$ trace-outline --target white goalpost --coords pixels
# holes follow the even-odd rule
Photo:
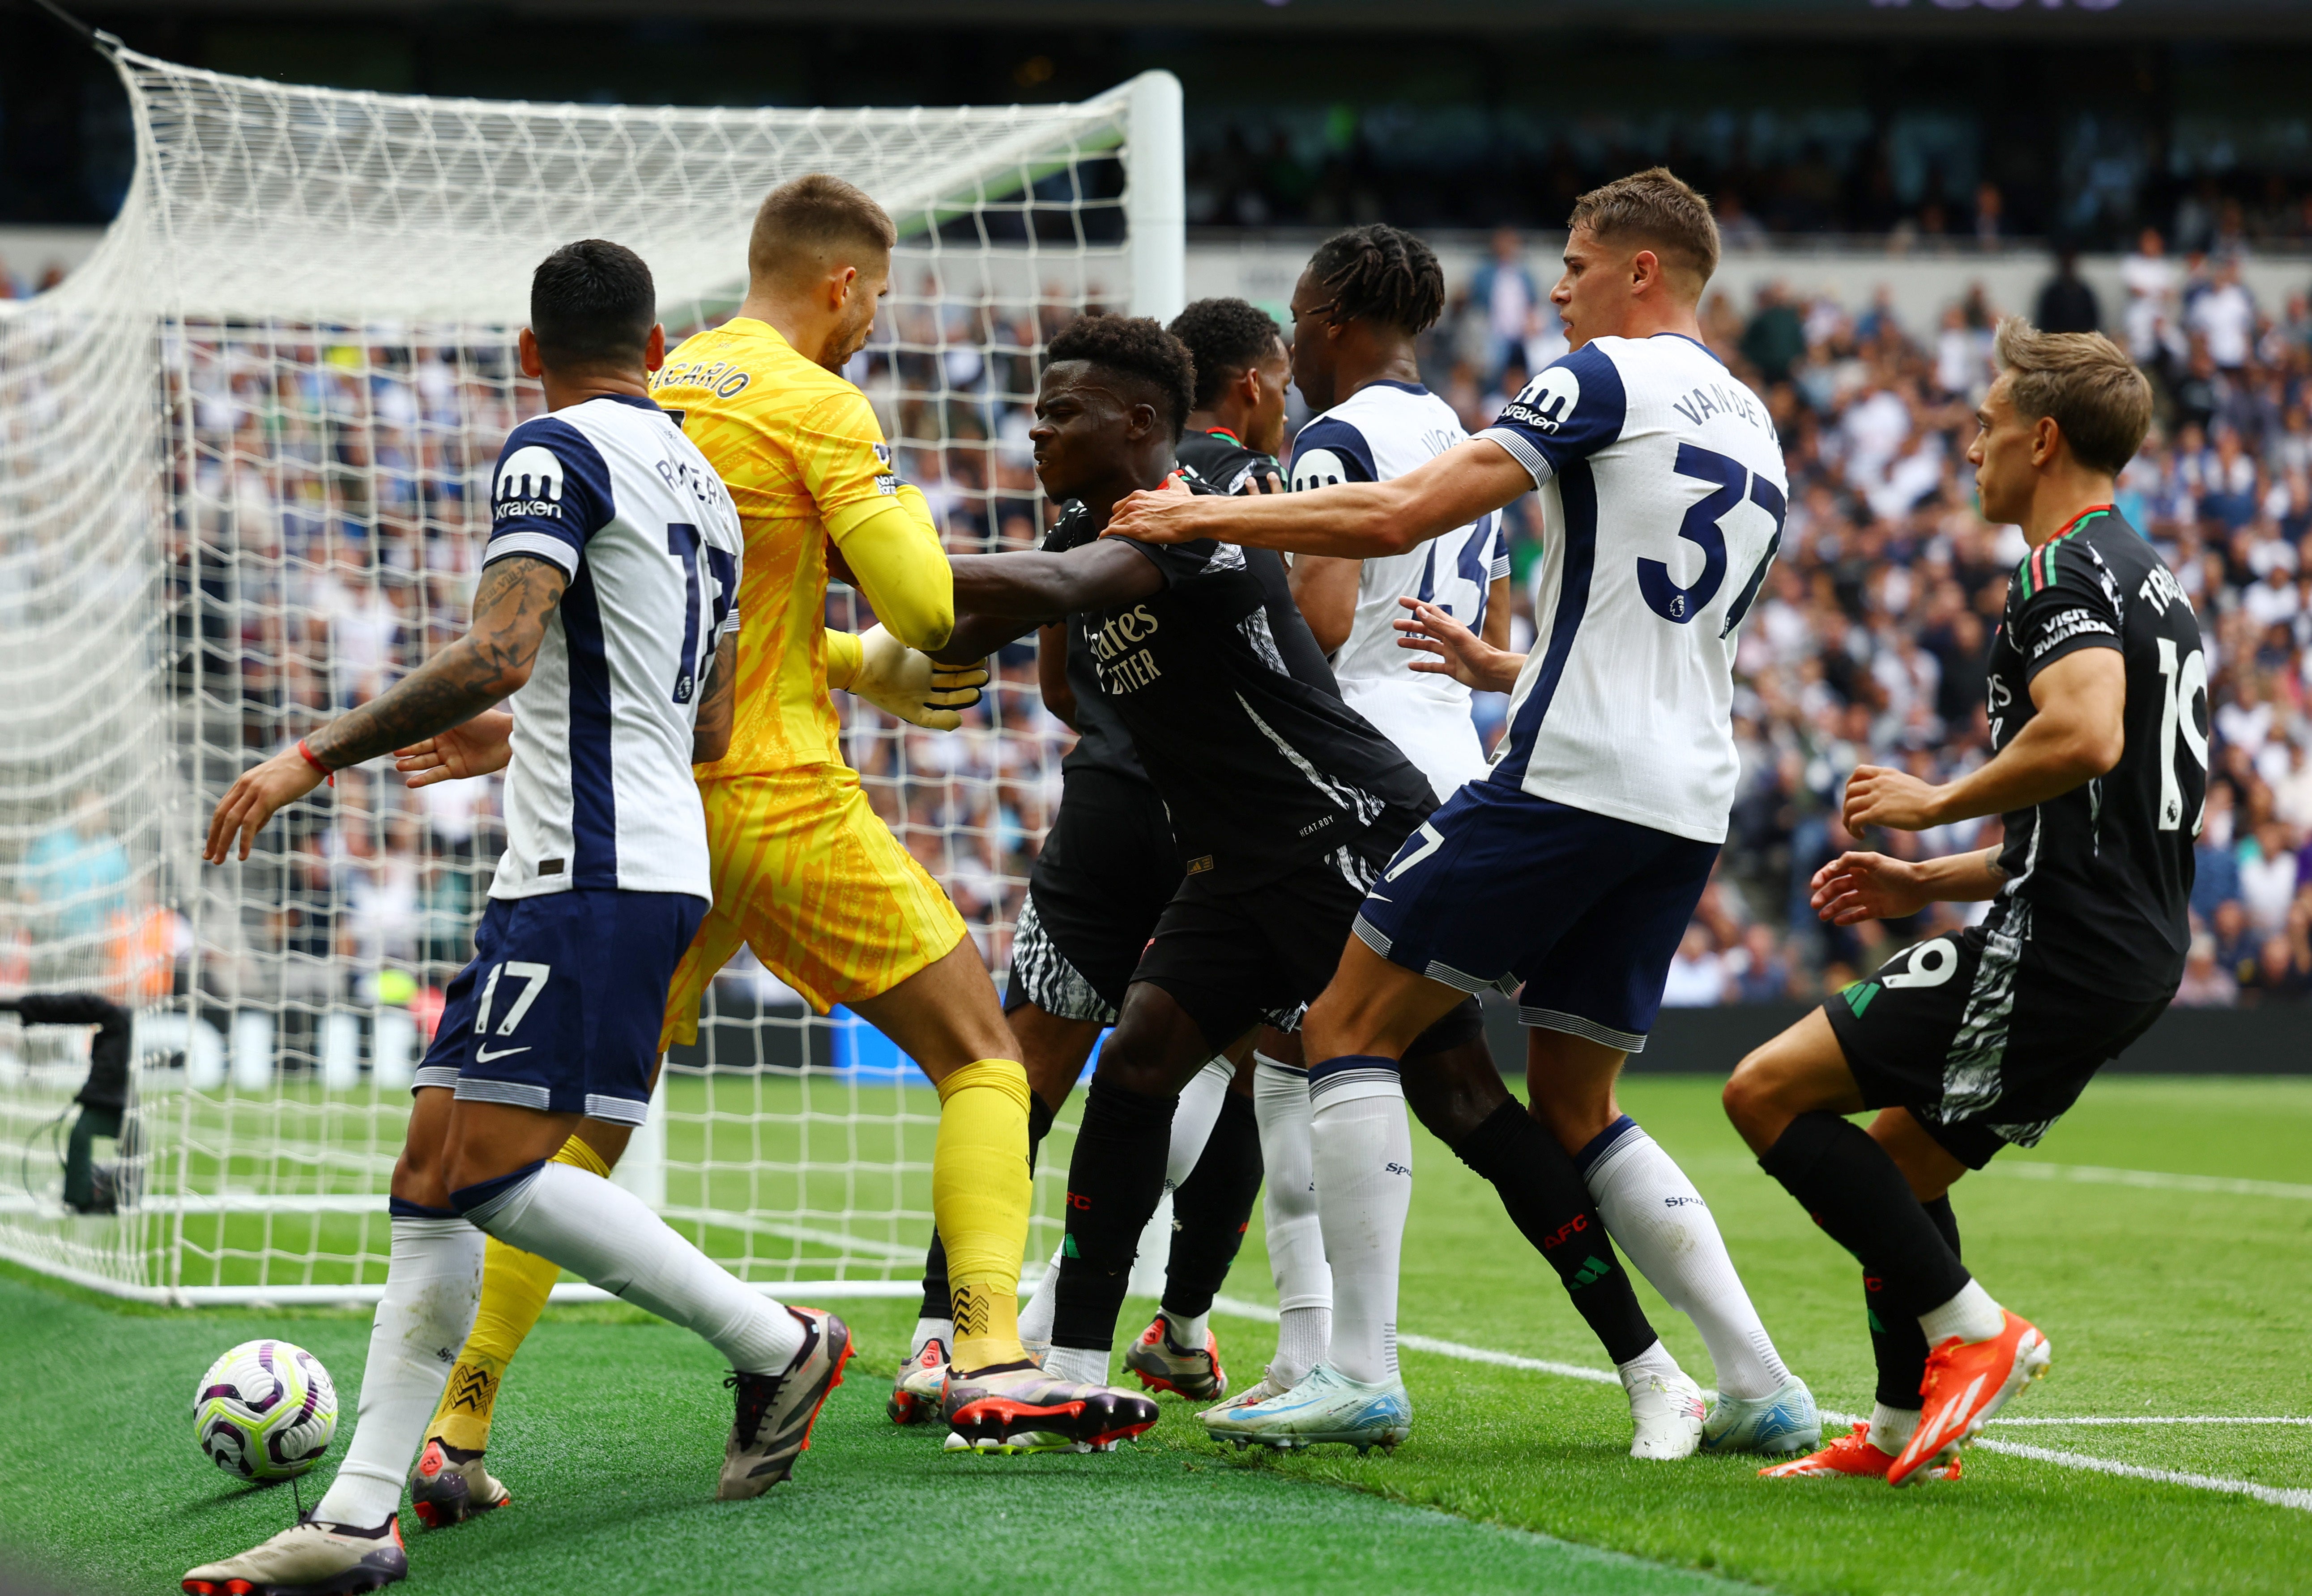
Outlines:
[[[718,321],[739,300],[751,213],[770,187],[812,170],[860,182],[900,225],[893,288],[871,346],[851,367],[956,552],[1026,546],[1046,522],[1025,438],[1038,355],[1051,334],[1089,307],[1169,317],[1184,299],[1180,87],[1154,73],[1081,104],[989,108],[757,110],[526,104],[345,92],[224,76],[144,57],[108,40],[134,108],[138,171],[120,215],[82,270],[48,295],[0,306],[0,987],[102,991],[138,1013],[133,1101],[110,1163],[118,1213],[66,1210],[55,1154],[86,1065],[81,1036],[0,1025],[0,1256],[118,1294],[181,1302],[360,1301],[381,1288],[389,1244],[384,1194],[442,987],[465,960],[502,839],[494,779],[407,792],[386,764],[353,771],[276,820],[248,864],[204,869],[196,852],[208,810],[236,772],[390,683],[462,630],[488,513],[487,477],[504,433],[543,404],[512,357],[534,264],[561,242],[598,235],[634,247],[652,267],[670,336]],[[855,1019],[816,1016],[744,952],[710,990],[697,1048],[677,1051],[619,1177],[745,1279],[833,1294],[911,1293],[927,1237],[935,1099],[914,1068]],[[1040,706],[1031,657],[1014,650],[964,732],[921,733],[840,695],[849,753],[879,811],[955,898],[990,969],[1000,970],[1071,734]],[[1029,1258],[1054,1246],[1073,1116],[1045,1144]],[[835,589],[828,623],[863,626],[852,594]]]

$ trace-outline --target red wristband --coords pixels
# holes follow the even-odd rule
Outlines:
[[[301,738],[296,745],[296,750],[306,762],[324,776],[328,785],[334,785],[334,770],[326,765],[312,752],[305,741]]]

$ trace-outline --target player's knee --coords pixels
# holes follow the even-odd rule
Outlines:
[[[1747,1055],[1730,1077],[1721,1092],[1721,1104],[1731,1124],[1747,1134],[1763,1128],[1781,1107],[1767,1059],[1770,1050],[1763,1048]]]

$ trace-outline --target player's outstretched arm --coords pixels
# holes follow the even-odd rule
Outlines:
[[[868,600],[880,623],[906,645],[929,651],[945,644],[953,627],[957,604],[947,557],[924,495],[912,486],[903,486],[874,513],[847,523],[836,538],[834,552],[842,573]]]
[[[1975,770],[1947,785],[1934,785],[1902,771],[1867,765],[1856,767],[1845,790],[1844,823],[1852,833],[1871,824],[1909,830],[2027,808],[2070,792],[2115,767],[2124,751],[2126,684],[2124,656],[2116,648],[2093,646],[2066,655],[2040,670],[2028,685],[2036,713],[2008,745]]]
[[[962,617],[948,646],[933,652],[934,659],[950,660],[984,657],[1001,646],[1076,611],[1130,602],[1155,592],[1164,585],[1164,574],[1151,558],[1124,542],[1097,541],[1060,552],[1026,551],[952,557],[957,606]]]
[[[1134,492],[1118,504],[1104,535],[1170,545],[1209,538],[1245,546],[1359,559],[1397,554],[1502,507],[1535,487],[1532,474],[1498,444],[1480,438],[1458,445],[1406,475],[1383,482],[1346,484],[1300,493],[1238,496],[1193,495],[1177,480],[1160,489]]]
[[[1866,852],[1848,852],[1821,867],[1811,880],[1811,903],[1821,920],[1842,927],[1874,918],[1908,918],[1933,901],[1982,901],[1995,897],[2005,878],[1997,863],[1997,848],[1914,863]]]
[[[255,837],[276,810],[310,792],[336,770],[439,736],[518,690],[529,679],[549,617],[560,601],[568,582],[561,567],[539,557],[512,554],[486,566],[474,603],[474,620],[469,633],[374,699],[320,728],[295,746],[242,774],[216,807],[203,854],[209,864],[248,856]]]
[[[1528,656],[1494,645],[1434,605],[1414,598],[1400,596],[1399,603],[1412,613],[1395,621],[1399,647],[1426,655],[1409,662],[1409,668],[1416,672],[1449,675],[1456,680],[1478,690],[1511,692]],[[1490,614],[1487,618],[1487,631],[1494,630]]]

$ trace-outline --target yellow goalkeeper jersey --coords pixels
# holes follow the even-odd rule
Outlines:
[[[670,354],[652,383],[654,399],[680,417],[683,430],[721,475],[739,510],[745,538],[746,594],[742,600],[734,725],[729,753],[711,772],[715,779],[820,764],[841,764],[840,723],[828,696],[824,622],[828,543],[891,504],[899,489],[889,447],[867,399],[854,384],[799,355],[775,329],[758,320],[739,318],[689,338]]]

